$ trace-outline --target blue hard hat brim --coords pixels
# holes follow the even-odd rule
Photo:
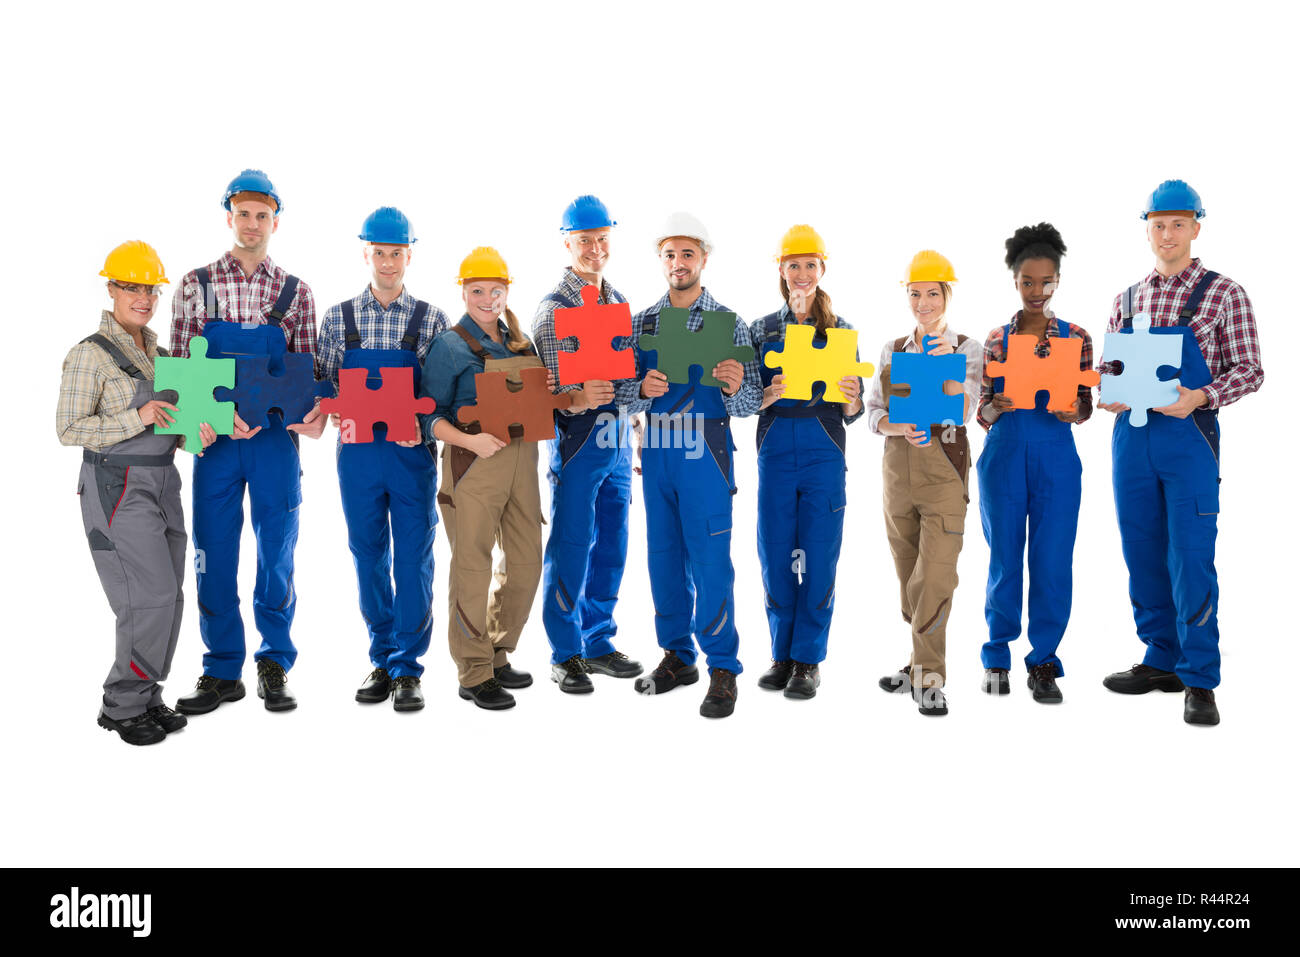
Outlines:
[[[588,230],[606,228],[617,226],[617,221],[605,222],[590,224],[563,226],[559,227],[562,233],[569,233]]]
[[[357,234],[360,240],[374,244],[389,245],[410,245],[418,241],[416,238],[402,239],[398,240],[392,239],[375,238],[361,234]]]

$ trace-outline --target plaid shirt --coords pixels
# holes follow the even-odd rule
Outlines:
[[[1264,379],[1255,320],[1250,302],[1244,290],[1230,279],[1220,276],[1209,285],[1197,315],[1188,321],[1214,380],[1203,389],[1207,399],[1207,407],[1213,409],[1228,405],[1259,389]],[[1179,312],[1206,269],[1198,257],[1176,276],[1165,278],[1154,270],[1138,284],[1133,303],[1134,313],[1148,312],[1153,327],[1177,326]],[[1122,292],[1113,303],[1107,332],[1117,332],[1121,327]]]
[[[729,416],[743,417],[755,414],[761,405],[763,390],[755,349],[755,358],[743,364],[744,374],[741,386],[733,397],[722,393],[724,406]],[[648,410],[654,400],[640,397],[640,382],[646,371],[643,366],[641,349],[633,348],[636,359],[636,378],[619,382],[615,388],[615,401],[630,414]],[[655,305],[632,316],[632,337],[617,345],[619,349],[634,346],[646,326],[656,324],[660,311],[672,307],[670,295],[666,293]],[[690,307],[687,328],[692,331],[698,331],[703,325],[702,313],[706,311],[731,311],[717,302],[705,288],[701,287],[700,295]],[[737,316],[733,343],[737,345],[753,346],[747,325]]]
[[[361,349],[398,349],[407,326],[414,313],[417,300],[404,287],[399,297],[385,309],[375,297],[368,284],[364,291],[351,301],[357,330],[361,338]],[[330,381],[338,389],[338,374],[345,356],[345,333],[341,303],[329,307],[322,321],[315,353],[317,379]],[[434,339],[448,328],[447,316],[431,304],[421,324],[415,355],[423,362]]]
[[[983,377],[977,419],[978,423],[987,431],[1002,413],[993,407],[993,381],[985,370]],[[1083,340],[1080,358],[1080,371],[1087,371],[1092,368],[1093,356],[1093,345],[1090,335],[1081,327],[1067,322],[1069,337]],[[990,332],[984,344],[984,364],[1003,361],[1005,357],[1003,349],[1003,327],[998,326]],[[1081,424],[1089,419],[1093,410],[1091,387],[1081,384],[1078,388],[1078,416],[1074,424]],[[1035,356],[1044,357],[1048,354],[1048,339],[1059,337],[1057,319],[1052,319],[1047,323],[1045,336],[1035,348]],[[1017,334],[1023,311],[1017,311],[1010,324],[1009,335]]]
[[[209,287],[219,307],[220,316],[211,316],[207,312],[195,271],[186,274],[172,300],[171,350],[174,356],[188,357],[190,340],[201,333],[204,323],[212,317],[237,322],[264,323],[283,287],[288,274],[268,257],[258,264],[251,277],[247,277],[232,253],[226,252],[219,260],[209,265]],[[294,298],[281,323],[291,352],[314,353],[316,341],[316,325],[314,300],[308,284],[300,281]]]
[[[120,368],[106,350],[95,344],[82,342],[73,347],[64,360],[56,417],[56,429],[62,445],[83,447],[98,452],[143,432],[146,428],[136,410],[129,407],[135,396],[138,381]],[[154,374],[153,360],[157,357],[157,334],[146,327],[143,331],[145,350],[141,351],[129,335],[116,321],[110,311],[104,310],[98,332],[114,343],[150,380]]]
[[[750,324],[750,336],[756,355],[756,362],[762,361],[760,357],[762,348],[766,340],[766,329],[765,318],[760,318]],[[797,324],[800,322],[790,309],[788,303],[783,303],[779,315],[785,324]],[[862,408],[855,414],[842,416],[844,423],[849,424],[860,418],[865,413],[865,396],[863,396]],[[837,315],[835,328],[848,329],[853,328],[849,323]],[[858,377],[860,390],[865,391],[862,377]],[[784,342],[785,332],[783,324],[781,332],[781,341]],[[855,361],[860,361],[860,357],[855,351]]]
[[[562,344],[569,349],[578,349],[579,341],[576,336],[568,337],[562,342],[556,338],[554,327],[554,315],[557,308],[561,308],[552,297],[558,297],[571,307],[582,306],[581,289],[590,284],[577,275],[571,267],[566,267],[565,274],[551,295],[539,304],[533,322],[533,340],[539,354],[547,368],[559,379],[558,354]],[[626,303],[626,298],[602,278],[599,299],[600,303]],[[560,393],[580,389],[579,383],[560,386],[555,392]]]

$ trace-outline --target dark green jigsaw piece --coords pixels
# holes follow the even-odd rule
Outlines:
[[[701,328],[695,332],[688,329],[689,310],[669,307],[660,311],[656,334],[642,334],[638,341],[638,349],[657,352],[655,368],[664,373],[670,383],[691,384],[690,370],[693,365],[701,368],[700,385],[720,388],[725,384],[711,375],[711,370],[723,360],[735,359],[743,364],[753,360],[754,350],[749,346],[736,346],[735,341],[737,318],[736,313],[719,311],[703,311]]]
[[[203,447],[199,432],[201,424],[206,423],[219,435],[233,435],[235,403],[214,401],[213,390],[218,387],[232,388],[234,384],[236,360],[232,358],[207,359],[208,340],[200,336],[191,339],[189,358],[160,357],[155,360],[155,391],[174,390],[178,396],[172,426],[154,426],[155,433],[185,436],[185,451],[199,453]]]

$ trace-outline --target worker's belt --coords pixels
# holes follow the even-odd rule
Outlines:
[[[83,451],[83,461],[94,466],[105,465],[123,467],[158,467],[172,465],[174,458],[174,451],[163,455],[147,455],[94,452],[88,449]]]

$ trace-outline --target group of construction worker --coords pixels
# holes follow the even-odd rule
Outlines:
[[[155,249],[136,240],[113,249],[102,270],[112,307],[65,359],[56,422],[61,443],[85,448],[78,490],[90,553],[117,621],[115,662],[106,680],[98,723],[132,745],[156,744],[197,716],[244,697],[246,641],[236,584],[246,491],[255,539],[256,690],[268,711],[292,711],[294,560],[301,500],[299,441],[339,426],[337,473],[372,668],[354,699],[414,712],[425,705],[420,679],[433,628],[433,544],[440,513],[451,551],[446,625],[461,697],[487,710],[509,709],[533,677],[510,662],[540,586],[553,681],[564,694],[592,693],[593,674],[631,680],[638,693],[661,694],[698,681],[701,651],[711,678],[699,712],[709,718],[733,714],[740,671],[731,544],[735,476],[731,418],[757,415],[758,549],[773,661],[757,684],[795,700],[815,697],[829,641],[846,504],[846,426],[863,417],[883,441],[883,514],[912,645],[907,665],[879,680],[885,692],[909,694],[923,716],[945,715],[946,639],[969,498],[967,422],[973,414],[988,433],[977,465],[981,524],[990,548],[983,691],[1009,694],[1010,644],[1021,632],[1026,545],[1028,550],[1028,685],[1035,702],[1061,703],[1059,646],[1069,620],[1081,469],[1071,432],[1093,414],[1092,389],[1083,384],[1071,409],[1017,408],[985,366],[1006,359],[1010,335],[1033,335],[1040,357],[1059,339],[1081,339],[1080,371],[1093,369],[1092,338],[1051,311],[1066,244],[1051,224],[1022,227],[1005,244],[1020,308],[981,341],[955,332],[946,319],[957,277],[950,261],[931,249],[916,254],[901,280],[912,318],[884,343],[870,382],[854,374],[813,386],[811,399],[789,397],[779,358],[791,325],[812,325],[815,344],[845,328],[822,284],[829,258],[823,238],[807,224],[790,228],[778,248],[780,309],[747,325],[737,318],[733,342],[754,356],[725,359],[685,383],[670,380],[640,339],[658,333],[664,310],[686,310],[689,331],[726,309],[701,282],[714,245],[704,224],[688,213],[673,213],[654,240],[667,292],[632,318],[633,377],[559,385],[559,355],[579,342],[556,337],[556,310],[583,307],[582,290],[594,286],[598,305],[627,302],[605,276],[617,224],[596,196],[579,196],[563,212],[560,231],[570,264],[535,311],[530,338],[509,306],[512,272],[495,248],[473,248],[458,269],[464,313],[458,321],[410,293],[404,280],[416,239],[409,219],[392,206],[374,210],[358,234],[370,281],[358,296],[328,308],[318,328],[312,289],[267,256],[285,204],[265,173],[248,168],[232,180],[221,199],[234,244],[219,260],[185,274],[173,296],[170,356],[184,357],[201,334],[208,358],[267,356],[271,370],[289,353],[314,355],[315,376],[337,391],[341,370],[361,369],[370,388],[382,385],[381,369],[408,370],[414,396],[436,400],[433,413],[415,413],[415,439],[387,440],[388,423],[375,425],[374,442],[343,441],[345,423],[315,407],[299,422],[252,427],[236,412],[231,436],[202,425],[193,467],[191,523],[204,668],[195,688],[169,708],[161,698],[181,627],[186,543],[174,434],[177,394],[154,391],[154,360],[169,355],[148,325],[167,277]],[[1216,725],[1219,664],[1214,550],[1218,507],[1218,409],[1259,388],[1263,378],[1253,312],[1243,289],[1190,255],[1205,209],[1188,184],[1170,179],[1151,193],[1142,216],[1156,267],[1114,300],[1107,332],[1121,332],[1139,312],[1182,343],[1176,400],[1134,427],[1127,405],[1096,403],[1115,417],[1112,447],[1115,499],[1142,662],[1104,679],[1113,692],[1184,691],[1184,720]],[[562,397],[548,451],[550,519],[541,510],[537,444],[512,430],[507,441],[457,416],[476,401],[476,376],[501,371],[516,388],[527,368],[545,368],[548,388]],[[664,657],[650,673],[616,647],[615,607],[625,568],[634,471],[641,474],[655,633]],[[965,356],[965,376],[942,384],[963,414],[938,425],[890,420],[891,399],[910,394],[890,369],[906,353]]]

